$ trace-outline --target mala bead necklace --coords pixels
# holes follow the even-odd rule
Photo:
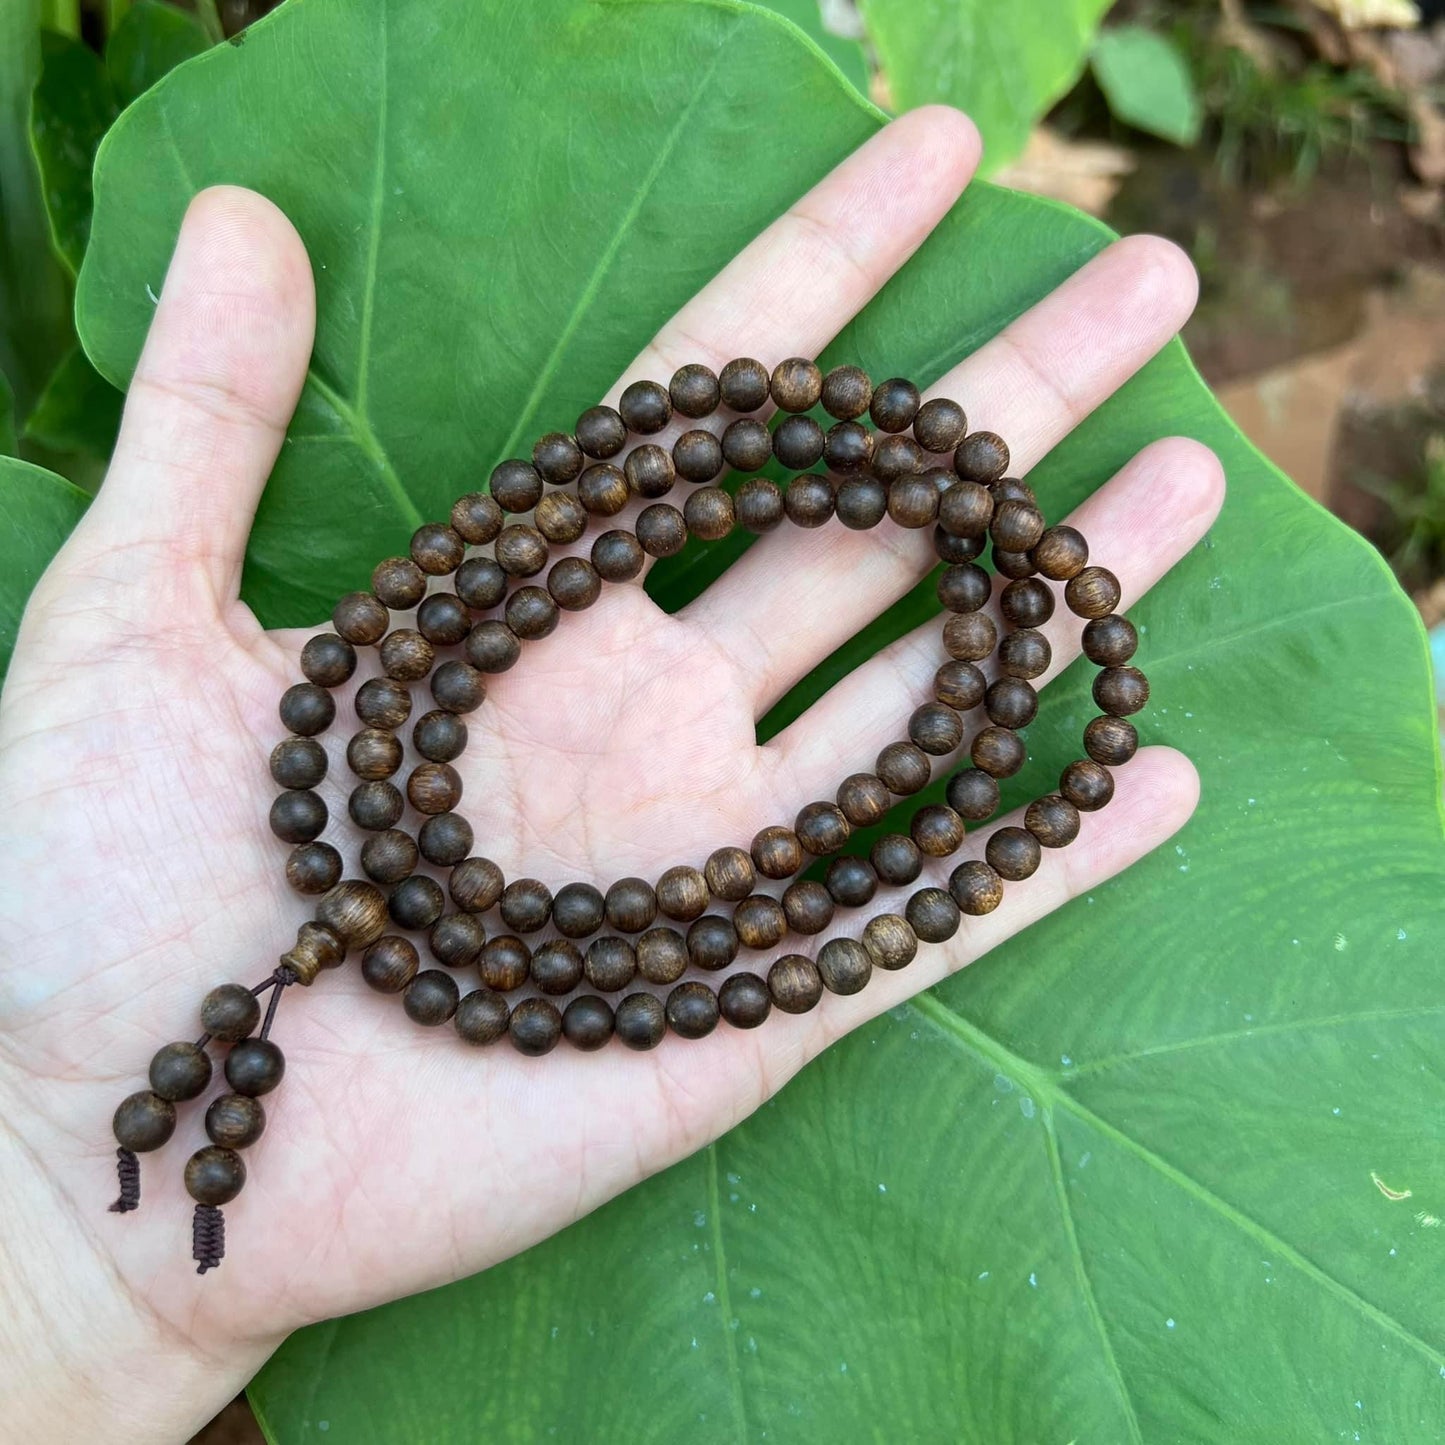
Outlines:
[[[291,887],[319,901],[272,973],[256,985],[220,984],[202,999],[197,1040],[164,1045],[150,1063],[149,1088],[126,1097],[114,1115],[122,1213],[140,1203],[138,1154],[162,1147],[175,1131],[178,1105],[202,1096],[213,1078],[209,1045],[224,1046],[225,1086],[204,1113],[208,1144],[190,1157],[183,1178],[194,1203],[193,1255],[202,1274],[222,1260],[222,1209],[246,1183],[245,1152],[265,1131],[263,1099],[283,1081],[284,1055],[271,1036],[282,994],[357,955],[362,978],[424,1027],[451,1024],[467,1045],[507,1039],[523,1055],[544,1055],[556,1046],[655,1048],[669,1032],[688,1040],[814,1008],[825,993],[856,994],[876,969],[894,970],[1000,904],[1005,884],[1032,876],[1044,850],[1073,842],[1083,813],[1105,807],[1138,739],[1129,718],[1149,700],[1133,625],[1117,611],[1121,587],[1072,526],[1047,526],[1031,487],[1008,476],[1009,448],[990,431],[968,431],[964,409],[896,377],[874,386],[862,369],[788,358],[773,370],[743,357],[721,369],[684,365],[667,385],[641,380],[626,387],[616,408],[598,405],[492,472],[488,490],[459,497],[447,521],[419,527],[407,554],[378,563],[370,591],[348,593],[334,607],[333,631],[309,639],[278,711],[288,733],[271,752],[271,831],[291,848],[284,870]],[[688,542],[836,521],[858,531],[884,523],[930,531],[938,558],[943,657],[927,699],[872,764],[793,817],[658,876],[549,886],[475,854],[456,768],[491,677],[515,666],[526,643],[551,635],[561,619]],[[879,888],[914,885],[928,860],[948,858],[999,805],[999,781],[1018,772],[1052,650],[1044,631],[1059,597],[1083,624],[1082,652],[1099,667],[1081,757],[1063,768],[1057,790],[1029,804],[1022,825],[995,828],[981,857],[957,864],[945,887],[916,887],[900,912],[881,911],[809,956],[788,943],[828,930],[841,910],[866,909]],[[345,877],[339,850],[321,839],[330,815],[318,791],[330,765],[319,739],[337,718],[333,693],[354,678],[360,648],[376,648],[381,671],[354,690],[358,728],[345,745],[361,877]],[[883,834],[865,857],[843,852],[854,830],[877,824],[965,745],[967,762],[947,782],[946,802],[917,808],[905,831]],[[988,612],[994,582],[978,561],[987,546],[999,577],[1003,635]],[[654,439],[679,418],[696,424],[721,412],[718,428],[690,425],[667,447]],[[631,530],[609,523],[634,497],[646,501]],[[758,472],[774,461],[794,475],[784,488]],[[580,542],[595,521],[600,530],[586,553],[551,554]],[[750,474],[734,491],[717,484],[726,470]],[[779,414],[771,428],[755,415],[770,406]],[[423,685],[431,704],[411,721]],[[433,968],[409,935],[424,935]],[[824,862],[821,879],[797,876]]]

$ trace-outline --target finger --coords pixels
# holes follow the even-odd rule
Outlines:
[[[1205,535],[1222,505],[1225,484],[1221,464],[1208,448],[1187,438],[1169,438],[1147,447],[1067,519],[1089,540],[1092,560],[1112,570],[1121,582],[1124,608],[1133,604]],[[936,618],[906,635],[851,673],[765,747],[779,773],[778,787],[801,801],[833,788],[838,778],[864,765],[878,750],[904,735],[904,721],[913,708],[932,697],[932,677],[945,658],[939,639],[939,623]],[[1082,621],[1065,608],[1059,587],[1060,597],[1053,617],[1043,629],[1053,648],[1051,667],[1034,685],[1040,688],[1078,655]],[[1148,672],[1147,651],[1139,661]]]
[[[1009,441],[1014,476],[1028,472],[1085,417],[1118,389],[1176,333],[1193,308],[1198,284],[1190,261],[1173,243],[1144,235],[1116,242],[932,387],[929,394],[953,397],[967,409],[970,429],[994,431]],[[869,534],[834,525],[788,536],[785,563],[789,594],[789,628],[777,629],[775,586],[780,560],[768,544],[752,549],[680,615],[699,626],[753,680],[755,713],[760,717],[788,688],[911,587],[936,564],[930,529],[905,530],[886,520]]]
[[[254,511],[305,379],[314,334],[314,288],[305,248],[291,223],[269,200],[242,188],[216,187],[198,193],[186,211],[151,327],[128,392],[120,436],[105,482],[77,533],[77,545],[125,558],[126,593],[136,605],[174,616],[178,608],[226,604],[238,595],[241,563]]]

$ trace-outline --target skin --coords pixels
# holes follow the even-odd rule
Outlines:
[[[284,852],[263,823],[278,696],[299,674],[300,633],[266,634],[237,596],[246,533],[302,384],[313,336],[313,280],[302,244],[283,214],[258,195],[216,187],[191,203],[137,373],[108,480],[32,597],[0,705],[0,1012],[0,1395],[13,1439],[181,1440],[216,1411],[294,1328],[488,1268],[734,1126],[832,1041],[1134,862],[1185,823],[1198,796],[1193,767],[1170,749],[1148,748],[1118,774],[1116,800],[990,914],[859,993],[748,1032],[722,1028],[704,1043],[526,1060],[504,1044],[478,1053],[418,1028],[345,968],[285,997],[276,1034],[289,1063],[243,1193],[226,1211],[231,1253],[220,1274],[199,1279],[190,1265],[182,1163],[202,1140],[200,1103],[188,1108],[169,1146],[142,1159],[143,1210],[117,1217],[110,1115],[162,1042],[196,1035],[195,1002],[217,981],[261,979],[311,908],[284,885]],[[674,618],[661,614],[638,585],[614,586],[494,683],[463,760],[464,810],[509,878],[645,878],[782,819],[868,763],[927,692],[939,655],[935,623],[870,660],[767,746],[756,745],[754,722],[789,686],[926,573],[932,562],[928,535],[885,524],[871,533],[782,529]],[[620,380],[667,376],[684,361],[816,354],[916,248],[966,186],[980,151],[974,127],[956,112],[930,107],[896,120],[816,186],[672,319]],[[1141,236],[1116,243],[934,387],[966,402],[972,423],[1008,437],[1020,476],[1176,333],[1196,299],[1193,269],[1170,243]],[[1206,532],[1224,495],[1219,463],[1197,442],[1173,438],[1145,449],[1072,517],[1132,603]],[[1056,672],[1075,654],[1078,624],[1051,623]]]

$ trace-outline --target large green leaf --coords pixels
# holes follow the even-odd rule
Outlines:
[[[90,502],[89,496],[54,473],[14,457],[0,456],[0,681],[8,667],[22,613],[33,586]]]
[[[17,442],[13,391],[5,374],[0,371],[0,456],[9,456],[15,453]]]
[[[1098,37],[1090,60],[1093,72],[1114,116],[1120,121],[1180,145],[1192,145],[1199,137],[1203,113],[1186,60],[1169,38],[1138,25],[1110,27]]]
[[[81,452],[108,460],[118,432],[123,401],[122,394],[97,373],[78,345],[60,364],[27,419],[23,436],[59,453]]]
[[[1017,156],[1034,124],[1074,83],[1083,69],[1097,25],[1113,0],[1030,0],[1027,4],[1000,0],[859,0],[897,110],[905,110],[929,102],[947,102],[970,112],[984,138],[984,170],[986,174]]]
[[[255,1382],[257,1409],[278,1441],[665,1440],[1188,1441],[1429,1440],[1445,1431],[1445,1326],[1437,1310],[1445,1157],[1439,1056],[1442,850],[1437,759],[1423,640],[1415,617],[1374,552],[1295,491],[1231,427],[1175,345],[1050,456],[1033,477],[1052,512],[1074,503],[1151,438],[1184,431],[1219,450],[1233,490],[1217,529],[1137,610],[1157,699],[1144,731],[1188,750],[1204,774],[1204,803],[1177,843],[831,1052],[756,1116],[708,1149],[518,1259],[462,1284],[296,1335]],[[564,0],[304,0],[175,72],[122,117],[99,153],[94,234],[80,282],[82,336],[100,371],[120,385],[131,373],[187,198],[217,180],[259,186],[294,217],[317,269],[319,325],[311,375],[253,532],[245,591],[269,622],[311,620],[488,467],[593,400],[668,314],[768,220],[879,122],[776,18],[745,5]],[[884,374],[939,375],[1106,243],[1104,228],[1062,207],[978,186],[831,350]],[[1075,669],[1051,689],[1020,790],[1046,787],[1088,712],[1086,678]],[[925,589],[898,606],[785,701],[768,728],[928,609]],[[655,572],[655,593],[674,604],[707,575],[681,558]]]
[[[107,71],[119,105],[125,107],[174,67],[206,50],[211,43],[197,16],[160,0],[135,0],[134,4],[124,15],[107,42],[105,57]]]
[[[766,6],[799,26],[839,68],[847,80],[865,95],[868,90],[868,69],[862,45],[856,40],[837,35],[824,27],[819,0],[759,0]]]

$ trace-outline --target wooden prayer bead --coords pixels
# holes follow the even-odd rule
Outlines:
[[[922,853],[934,857],[946,857],[957,851],[964,841],[965,831],[963,818],[950,807],[934,804],[919,809],[910,822],[910,834]]]
[[[981,704],[987,685],[983,673],[974,663],[954,660],[944,664],[935,672],[934,693],[937,701],[958,712],[965,712]]]
[[[990,553],[998,576],[1009,579],[1020,579],[1034,576],[1037,570],[1032,563],[1031,554],[1024,552],[1012,552],[995,546]]]
[[[927,887],[913,892],[904,908],[906,921],[920,940],[929,943],[942,943],[953,937],[960,925],[960,909],[947,891],[934,887]]]
[[[437,1027],[451,1019],[458,1005],[460,993],[458,986],[450,975],[439,969],[429,969],[418,972],[402,993],[403,1008],[412,1021],[427,1027]]]
[[[973,563],[948,566],[941,575],[937,585],[937,595],[942,606],[951,612],[960,613],[976,612],[988,602],[992,591],[992,582],[983,568]]]
[[[1121,766],[1133,757],[1137,749],[1137,733],[1133,725],[1122,719],[1110,715],[1094,718],[1086,727],[1084,733],[1085,750],[1093,761],[1112,767]]]
[[[872,972],[872,963],[868,952],[859,941],[849,938],[833,938],[823,945],[817,957],[817,971],[824,986],[834,994],[849,995],[859,992],[867,985]]]
[[[347,747],[348,766],[355,775],[366,780],[389,778],[398,771],[403,761],[404,751],[400,742],[394,733],[384,729],[364,728],[351,738]]]
[[[504,528],[495,543],[495,556],[498,563],[509,577],[531,577],[537,575],[546,565],[549,558],[549,548],[546,540],[535,527],[514,523]]]
[[[715,971],[726,967],[736,959],[741,943],[732,920],[720,914],[705,914],[693,922],[687,931],[686,944],[690,961],[695,967],[710,971]]]
[[[570,612],[585,610],[598,600],[601,590],[601,578],[589,560],[575,556],[561,559],[552,568],[547,581],[548,591],[559,607]]]
[[[781,903],[787,928],[796,933],[808,936],[821,932],[828,927],[834,917],[835,905],[831,895],[823,885],[813,880],[801,879],[792,883],[784,892]]]
[[[375,595],[363,592],[352,592],[342,596],[333,608],[332,621],[336,633],[353,646],[372,645],[381,639],[390,623],[389,610]]]
[[[830,470],[844,476],[862,471],[871,461],[874,446],[873,433],[857,422],[837,422],[825,435],[823,458]]]
[[[1032,561],[1042,575],[1054,581],[1067,581],[1084,568],[1088,559],[1088,546],[1082,535],[1073,526],[1061,525],[1046,529],[1031,550]]]
[[[876,893],[878,880],[870,862],[866,859],[852,855],[844,855],[833,859],[825,873],[824,883],[830,895],[838,906],[853,908],[864,907]]]
[[[1092,760],[1080,759],[1068,764],[1060,775],[1060,794],[1081,811],[1096,811],[1105,806],[1112,798],[1114,790],[1113,779],[1107,768]]]
[[[431,675],[430,688],[433,700],[444,710],[456,713],[468,713],[476,710],[485,699],[487,690],[485,678],[479,669],[458,659],[451,659],[439,665]],[[576,563],[579,559],[566,559]]]
[[[910,836],[890,832],[878,838],[870,851],[869,860],[880,881],[891,886],[904,886],[916,880],[922,871],[922,852]]]
[[[344,684],[354,673],[357,663],[356,651],[352,645],[334,633],[313,636],[304,645],[300,661],[301,669],[308,680],[322,687],[333,688]]]
[[[537,879],[523,878],[510,883],[501,894],[499,909],[502,920],[514,933],[525,934],[540,931],[551,919],[553,897],[550,889]]]
[[[428,523],[417,529],[411,540],[410,553],[413,560],[426,574],[436,576],[447,575],[455,571],[464,559],[465,545],[460,536],[447,525]]]
[[[543,496],[543,479],[536,466],[519,459],[510,459],[502,462],[493,469],[489,481],[490,495],[505,512],[519,514],[531,511]]]
[[[636,955],[632,945],[625,940],[611,935],[603,935],[593,940],[586,950],[584,961],[584,969],[587,981],[601,993],[619,992],[631,984],[637,973]]]
[[[583,995],[571,1001],[563,1011],[561,1021],[563,1034],[572,1045],[582,1051],[593,1051],[606,1045],[614,1033],[614,1017],[612,1008],[603,999],[589,995]]]
[[[197,1097],[208,1087],[212,1074],[211,1060],[203,1048],[192,1042],[177,1042],[166,1045],[157,1052],[150,1063],[148,1077],[151,1091],[162,1099],[172,1102],[183,1102]]]
[[[474,914],[454,912],[442,916],[432,927],[428,941],[430,952],[437,961],[450,968],[462,968],[476,963],[486,940],[486,931]]]
[[[666,427],[672,416],[672,403],[667,389],[656,382],[648,380],[637,380],[624,389],[618,402],[618,410],[630,431],[645,435],[654,434]]]
[[[734,412],[747,413],[760,409],[769,399],[770,377],[766,368],[759,362],[750,358],[738,358],[726,364],[719,375],[720,393],[723,405]]]
[[[383,831],[393,828],[400,820],[406,804],[400,792],[392,783],[385,781],[368,781],[353,789],[348,800],[348,814],[359,828],[369,831]]]
[[[1149,699],[1149,685],[1144,673],[1132,666],[1106,668],[1095,677],[1092,690],[1093,699],[1102,712],[1117,717],[1129,716],[1143,708]]]
[[[509,670],[520,658],[521,642],[516,633],[502,620],[491,619],[476,624],[466,640],[465,653],[468,662],[482,674],[497,674]]]
[[[1026,751],[1023,743],[1013,731],[1005,727],[989,726],[979,732],[972,743],[970,754],[974,766],[995,778],[1005,778],[1017,773],[1026,759]]]
[[[921,404],[913,423],[913,434],[918,443],[926,452],[937,454],[953,451],[962,439],[966,429],[966,418],[963,409],[954,401],[944,398],[935,398]]]
[[[888,495],[888,514],[895,523],[908,529],[921,529],[932,525],[938,512],[939,493],[926,476],[899,477],[890,487]]]
[[[901,433],[912,425],[920,407],[921,397],[918,388],[909,380],[902,378],[892,378],[879,383],[874,389],[869,408],[870,418],[881,432]]]
[[[768,990],[775,1006],[785,1013],[800,1014],[810,1011],[821,999],[823,988],[821,974],[813,961],[802,955],[791,954],[778,958],[770,968],[767,977]]]
[[[387,901],[387,911],[390,918],[400,927],[419,932],[428,930],[440,917],[445,907],[445,896],[439,884],[433,879],[424,875],[412,875],[394,888]]]
[[[369,879],[379,884],[390,885],[400,882],[414,873],[420,858],[418,845],[407,832],[397,829],[388,829],[374,834],[363,845],[360,857],[362,869]]]
[[[836,801],[845,819],[854,827],[867,827],[881,820],[893,804],[893,795],[880,778],[870,773],[855,773],[844,779],[837,789]]]
[[[733,925],[742,947],[755,950],[771,949],[781,941],[788,931],[788,921],[781,903],[770,895],[754,894],[738,903],[733,913]]]
[[[453,1025],[459,1037],[469,1044],[480,1046],[494,1042],[507,1032],[510,1015],[510,1006],[502,996],[489,988],[480,988],[465,995],[460,999],[453,1017]]]
[[[462,794],[461,778],[450,765],[428,762],[418,765],[408,776],[406,789],[409,802],[419,812],[430,815],[454,809],[460,801]]]
[[[453,505],[449,519],[452,529],[469,545],[485,545],[495,540],[504,523],[504,515],[501,507],[495,498],[483,492],[473,492],[460,497]],[[373,573],[373,589],[388,606],[404,610],[420,601],[425,592],[424,576],[417,567],[414,573],[397,574],[394,579],[388,573],[388,580],[396,585],[398,598],[411,594],[411,602],[393,601],[382,595],[377,574]],[[396,559],[414,567],[409,559]]]
[[[712,989],[700,981],[687,981],[677,985],[669,992],[665,1007],[667,1021],[673,1032],[684,1038],[695,1039],[704,1037],[715,1029],[719,1016],[718,1000]]]
[[[969,860],[956,867],[950,876],[949,891],[962,913],[972,916],[982,916],[995,910],[1003,898],[1003,880],[991,865],[980,860]]]
[[[627,1048],[641,1051],[650,1050],[660,1043],[666,1032],[666,1017],[663,1002],[649,993],[635,993],[624,998],[615,1010],[614,1026],[616,1035]]]
[[[843,480],[835,492],[835,509],[838,520],[851,530],[867,530],[877,525],[887,513],[887,491],[883,484],[869,476],[852,476]]]
[[[256,996],[248,989],[238,984],[222,984],[210,990],[202,1001],[200,1012],[201,1030],[221,1042],[234,1043],[247,1037],[255,1030],[260,1018],[260,1006]]]
[[[708,907],[710,896],[705,877],[699,869],[685,865],[678,865],[665,871],[657,881],[656,894],[659,911],[664,915],[678,921],[690,921],[700,916]]]
[[[789,415],[782,420],[772,434],[772,449],[778,460],[783,466],[795,471],[805,471],[816,465],[823,455],[824,445],[824,431],[817,421],[805,415]]]
[[[765,1021],[771,1011],[772,1001],[766,984],[756,974],[741,971],[729,977],[718,990],[718,1007],[722,1018],[733,1027],[749,1029],[759,1026]]]
[[[744,850],[734,845],[716,849],[708,859],[703,870],[705,881],[712,897],[727,902],[737,902],[746,897],[753,891],[756,874],[751,856]]]
[[[479,974],[484,985],[501,993],[511,992],[523,986],[528,980],[532,952],[520,938],[507,934],[492,938],[484,945],[479,964]]]
[[[759,831],[752,841],[750,852],[756,871],[764,877],[774,879],[788,879],[803,866],[804,852],[800,842],[793,830],[777,825],[772,825]]]
[[[544,435],[535,443],[532,454],[533,464],[546,482],[556,485],[564,485],[575,481],[581,473],[586,460],[576,438],[564,433],[553,432]]]
[[[516,589],[509,598],[504,609],[505,622],[522,641],[535,641],[550,635],[556,628],[559,618],[559,609],[550,594],[543,588],[529,585]]]
[[[902,478],[921,472],[925,469],[926,455],[911,436],[895,435],[875,437],[871,474],[880,482],[890,485]]]
[[[794,357],[782,361],[773,371],[770,383],[770,395],[775,405],[783,412],[806,412],[818,404],[822,387],[822,373],[814,362],[806,358]]]
[[[925,753],[934,756],[945,756],[960,747],[963,739],[963,723],[957,711],[941,702],[921,704],[910,717],[908,728],[910,741]]]
[[[327,756],[321,745],[309,737],[288,737],[276,744],[270,755],[269,766],[272,779],[284,789],[312,789],[325,778],[328,766]]]
[[[938,510],[939,524],[945,532],[954,537],[982,538],[988,530],[994,511],[994,499],[988,488],[976,482],[961,479],[955,483],[940,497]]]
[[[703,486],[689,494],[684,504],[683,513],[688,532],[704,541],[716,541],[730,534],[736,522],[734,503],[731,495],[718,487]]]
[[[661,446],[649,443],[638,446],[628,455],[624,464],[624,472],[631,495],[651,500],[665,496],[675,486],[676,472],[671,452]]]
[[[823,378],[820,394],[820,400],[825,410],[836,419],[844,421],[856,419],[869,411],[873,393],[871,382],[866,372],[856,366],[844,365],[833,368]]]
[[[712,432],[702,429],[695,429],[684,433],[673,445],[673,458],[676,474],[691,483],[707,483],[715,479],[723,469],[724,461],[720,442]]]
[[[763,423],[751,417],[743,417],[735,420],[726,427],[721,438],[721,446],[724,459],[732,469],[744,472],[756,472],[767,464],[773,453],[773,436]]]
[[[578,481],[578,498],[585,510],[591,515],[609,517],[621,512],[632,496],[627,476],[621,468],[606,463],[589,466]]]
[[[785,508],[783,494],[776,484],[767,478],[755,477],[743,484],[736,493],[735,508],[738,523],[750,532],[760,535],[775,529],[784,520]]]
[[[670,557],[681,551],[687,539],[687,528],[682,513],[668,504],[654,503],[639,515],[636,525],[636,536],[644,551],[655,558]]]
[[[360,969],[363,980],[370,988],[382,993],[401,993],[417,975],[420,963],[418,951],[409,940],[398,935],[384,935],[373,943],[362,955]]]
[[[634,536],[628,532],[613,530],[601,535],[593,545],[591,559],[594,567],[604,581],[617,583],[631,580],[640,574],[645,561],[645,554]]]
[[[888,745],[879,753],[874,770],[891,792],[900,796],[910,796],[926,786],[931,776],[931,768],[927,755],[911,741],[900,741]]]
[[[693,419],[706,417],[717,409],[721,401],[721,389],[719,379],[713,371],[704,365],[693,363],[679,368],[669,382],[669,395],[674,411],[683,416]]]
[[[1010,826],[998,829],[989,838],[985,846],[985,854],[988,864],[1006,881],[1020,881],[1031,876],[1040,864],[1041,852],[1038,840],[1025,829]]]
[[[999,806],[1000,793],[996,777],[977,767],[961,770],[950,779],[946,791],[947,803],[967,821],[982,821],[992,815]]]
[[[499,604],[507,593],[509,582],[507,575],[495,560],[489,557],[474,557],[466,560],[457,572],[454,581],[458,596],[468,607],[481,611],[489,610]]]
[[[372,727],[391,730],[399,729],[409,718],[412,708],[412,701],[409,689],[400,682],[390,678],[372,678],[363,683],[357,691],[353,705],[360,721]]]
[[[635,877],[625,877],[614,882],[605,894],[604,905],[607,922],[615,930],[625,933],[639,933],[649,928],[657,917],[658,903],[655,891],[646,881]]]
[[[453,646],[463,641],[471,630],[471,619],[467,608],[456,593],[438,592],[427,597],[417,609],[417,630],[435,647]]]
[[[284,1054],[272,1040],[252,1037],[235,1044],[227,1054],[224,1066],[226,1080],[234,1092],[251,1097],[259,1097],[275,1089],[281,1082],[285,1068]]]
[[[787,517],[794,525],[811,530],[823,525],[834,516],[836,505],[835,495],[832,484],[827,477],[812,474],[793,478],[784,494],[784,510]]]
[[[1038,710],[1038,698],[1035,689],[1025,680],[1012,676],[1003,676],[994,681],[988,688],[985,695],[985,709],[992,723],[1006,728],[1017,729],[1025,727],[1034,720]]]
[[[471,857],[459,863],[452,869],[449,880],[449,891],[452,901],[461,909],[471,912],[486,912],[500,899],[505,883],[502,871],[492,860],[482,857]]]
[[[794,832],[803,850],[816,857],[825,856],[837,851],[845,845],[851,833],[851,827],[844,813],[835,803],[815,802],[807,805],[799,812],[794,824]]]
[[[1034,577],[1012,580],[1000,593],[1000,608],[1006,620],[1018,628],[1037,629],[1049,620],[1055,609],[1055,598],[1052,589],[1045,583]]]
[[[323,893],[333,886],[341,878],[342,860],[338,851],[330,845],[323,842],[311,842],[297,846],[289,855],[286,867],[286,876],[291,887],[304,894],[313,895]]]
[[[293,733],[306,737],[311,737],[324,731],[329,727],[335,716],[335,703],[327,690],[309,682],[293,685],[283,695],[279,710],[281,723]]]
[[[1110,570],[1098,566],[1087,566],[1065,584],[1065,602],[1076,615],[1089,619],[1102,618],[1115,611],[1121,599],[1121,589],[1117,579]]]
[[[1025,679],[1037,678],[1047,670],[1051,661],[1051,646],[1043,633],[1033,628],[1018,628],[1005,635],[998,647],[1000,670],[1007,676]]]
[[[864,928],[861,941],[872,965],[890,971],[905,967],[916,956],[918,939],[911,926],[903,916],[884,912],[874,917]]]
[[[991,482],[1003,476],[1009,465],[1009,449],[1002,439],[992,432],[982,431],[970,434],[959,443],[954,454],[954,468],[961,479]]]
[[[1113,613],[1088,621],[1082,630],[1081,639],[1082,650],[1089,660],[1102,667],[1120,667],[1127,663],[1136,651],[1138,641],[1136,629],[1126,617]]]
[[[451,867],[466,858],[471,851],[474,840],[473,830],[469,822],[457,812],[445,812],[427,818],[416,835],[421,854],[430,863],[444,867]]]
[[[417,606],[426,594],[427,576],[409,557],[394,557],[381,561],[373,571],[371,579],[373,593],[385,609],[404,611]],[[501,524],[501,511],[491,499],[474,493],[495,514],[498,531]],[[465,502],[470,508],[471,498],[463,497],[453,509],[454,519]],[[468,523],[470,531],[481,532],[485,527]],[[494,530],[485,540],[489,541],[496,535]]]
[[[389,678],[401,682],[416,681],[427,676],[435,663],[435,649],[416,629],[395,629],[382,640],[379,651],[382,668]]]
[[[246,1167],[240,1155],[232,1149],[215,1146],[207,1146],[195,1152],[187,1162],[184,1172],[184,1184],[191,1198],[201,1205],[216,1207],[228,1203],[239,1194],[246,1180]]]
[[[555,491],[543,497],[536,507],[534,517],[536,527],[550,544],[568,545],[577,541],[584,535],[588,525],[589,513],[576,494],[565,491]]]
[[[560,996],[570,993],[581,983],[584,973],[584,959],[581,950],[568,938],[544,941],[533,953],[530,966],[530,978],[543,993]]]
[[[600,405],[589,408],[579,416],[575,429],[575,440],[580,451],[588,458],[605,459],[614,456],[624,448],[628,435],[627,427],[619,412],[610,406]]]
[[[204,1120],[205,1130],[212,1143],[223,1149],[238,1150],[254,1144],[263,1134],[266,1120],[264,1109],[258,1099],[235,1093],[228,1093],[217,1098],[209,1105]]]
[[[638,970],[642,977],[654,984],[672,984],[682,976],[691,961],[687,942],[677,930],[665,926],[650,928],[637,939],[635,950]]]
[[[952,658],[962,661],[981,661],[993,652],[997,639],[997,630],[992,618],[978,612],[951,615],[945,622],[943,634],[944,648]]]
[[[1080,830],[1080,815],[1074,805],[1059,795],[1047,795],[1031,803],[1026,810],[1025,827],[1044,847],[1061,848],[1074,841]]]
[[[174,1132],[177,1117],[174,1103],[146,1089],[130,1095],[121,1102],[113,1117],[113,1133],[120,1146],[136,1153],[150,1152],[163,1146]]]
[[[1013,552],[1026,552],[1033,548],[1043,535],[1044,519],[1037,507],[1022,501],[1008,501],[996,507],[989,528],[990,536],[995,546]]]
[[[512,1016],[507,1022],[507,1038],[512,1039],[513,1048],[531,1058],[539,1058],[545,1053],[551,1053],[562,1036],[562,1018],[551,998],[524,998],[512,1011]]]

